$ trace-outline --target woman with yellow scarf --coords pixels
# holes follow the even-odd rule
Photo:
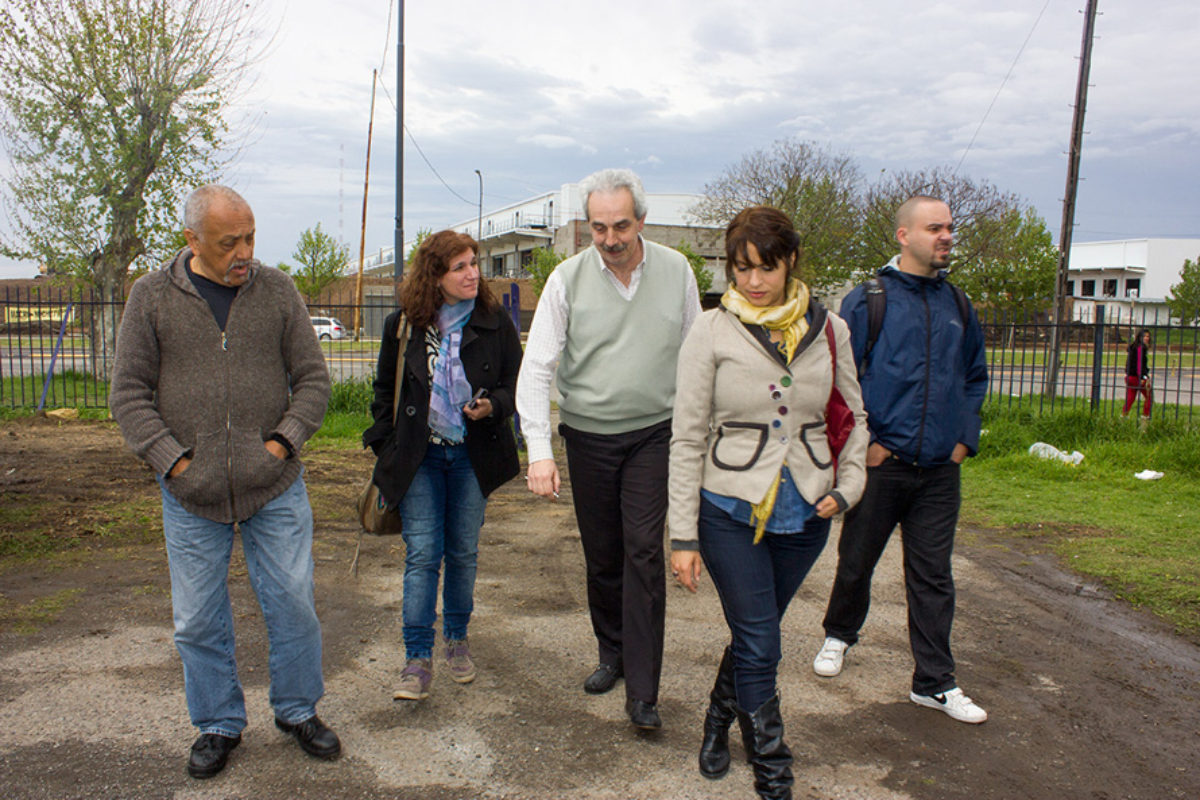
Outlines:
[[[858,502],[864,487],[868,432],[846,324],[811,298],[807,286],[795,275],[800,242],[789,218],[776,209],[759,205],[739,212],[726,230],[728,288],[719,307],[700,316],[685,341],[679,357],[670,459],[669,514],[673,576],[693,593],[704,565],[712,576],[731,632],[710,697],[699,760],[700,772],[711,779],[724,776],[730,764],[728,729],[737,717],[760,798],[791,798],[791,752],[784,741],[776,674],[781,655],[780,622],[790,601],[826,543],[831,517]],[[826,409],[835,386],[856,423],[839,454],[831,448],[826,429]]]

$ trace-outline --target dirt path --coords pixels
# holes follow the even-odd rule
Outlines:
[[[52,570],[30,564],[0,570],[0,796],[4,798],[535,798],[751,798],[750,770],[737,762],[724,781],[706,782],[695,769],[695,753],[711,676],[727,634],[710,584],[696,597],[670,590],[661,707],[666,728],[658,735],[637,735],[624,718],[622,691],[587,697],[579,685],[596,660],[584,596],[582,560],[567,492],[559,504],[536,501],[515,483],[493,495],[483,536],[471,641],[481,676],[465,687],[436,672],[431,698],[419,704],[393,703],[390,688],[403,663],[399,618],[403,550],[400,542],[373,538],[363,543],[359,577],[347,574],[357,536],[345,517],[368,461],[362,453],[324,451],[311,456],[308,477],[317,517],[318,604],[325,629],[327,694],[319,712],[342,736],[345,756],[330,764],[309,759],[270,725],[264,631],[239,555],[235,558],[233,592],[250,725],[226,772],[210,782],[193,782],[183,771],[193,731],[187,720],[179,662],[173,647],[165,556],[157,533],[157,491],[149,471],[125,451],[112,424],[0,423],[0,534],[37,530],[82,532],[90,545]],[[788,613],[780,680],[789,740],[796,754],[797,798],[1198,798],[1200,790],[1200,649],[1059,569],[1046,557],[1019,553],[993,533],[962,531],[955,562],[959,596],[955,641],[961,685],[990,712],[984,726],[965,726],[907,701],[910,671],[897,547],[890,547],[880,568],[871,616],[842,676],[826,681],[810,672],[836,552],[830,545]],[[46,623],[29,614],[46,597],[65,603],[65,610]],[[113,533],[139,527],[149,531],[132,542]]]

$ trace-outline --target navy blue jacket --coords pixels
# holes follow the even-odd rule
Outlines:
[[[987,373],[982,329],[972,307],[966,329],[951,286],[946,282],[944,272],[930,279],[898,271],[895,260],[877,273],[886,290],[886,311],[878,339],[864,364],[868,325],[865,285],[854,288],[842,302],[840,314],[850,327],[852,347],[862,389],[871,438],[906,463],[927,467],[949,463],[956,443],[964,443],[972,456],[977,452],[981,427],[980,410],[987,391]]]

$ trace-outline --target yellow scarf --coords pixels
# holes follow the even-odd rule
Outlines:
[[[790,364],[798,345],[808,330],[808,324],[805,318],[809,305],[810,295],[808,287],[798,278],[793,277],[788,280],[786,300],[779,306],[761,307],[753,305],[730,284],[720,302],[726,309],[737,316],[743,323],[762,326],[769,330],[778,330],[782,332],[786,362]],[[764,535],[766,523],[774,509],[781,473],[777,473],[764,498],[752,507],[751,521],[755,526],[754,544],[758,544]]]

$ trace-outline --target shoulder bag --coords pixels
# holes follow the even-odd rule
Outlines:
[[[830,320],[827,315],[824,329],[832,361],[832,386],[825,413],[827,439],[833,459],[835,472],[837,467],[837,460],[855,424],[854,416],[837,387],[837,353],[833,329]]]
[[[360,491],[357,501],[358,518],[363,532],[374,535],[393,535],[402,533],[401,515],[398,508],[389,509],[382,495],[373,480],[373,470]],[[398,346],[396,373],[393,402],[393,425],[395,425],[403,382],[403,362],[408,339],[409,327],[407,317],[402,315],[397,334]]]

